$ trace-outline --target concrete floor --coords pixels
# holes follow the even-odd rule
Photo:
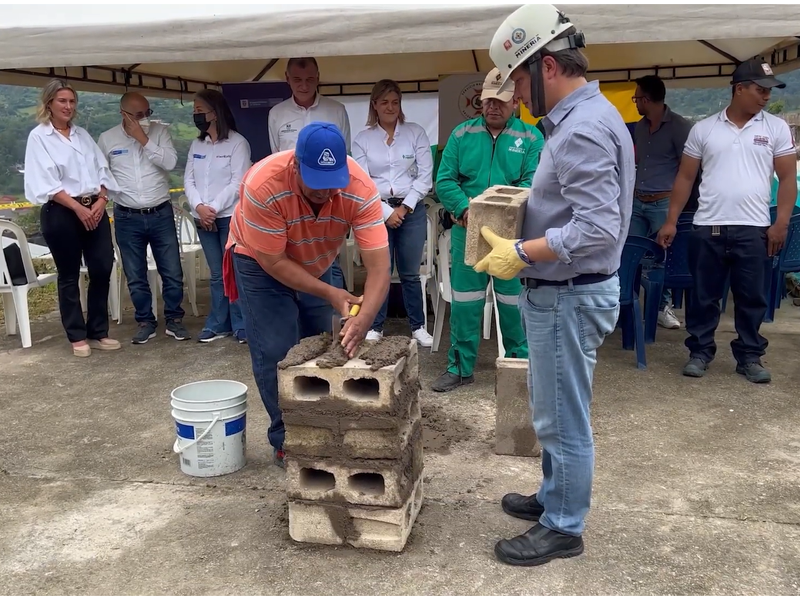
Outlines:
[[[282,471],[272,465],[264,432],[268,421],[252,378],[248,348],[226,339],[207,346],[159,336],[143,347],[126,343],[135,328],[131,311],[111,333],[125,342],[122,351],[73,359],[57,318],[34,323],[34,348],[21,350],[18,338],[0,338],[0,594],[289,594],[293,595],[362,594],[595,594],[800,595],[800,377],[800,310],[785,302],[776,322],[762,329],[771,342],[765,362],[775,376],[772,385],[754,386],[735,374],[729,347],[734,325],[727,316],[718,330],[719,357],[704,380],[681,378],[684,331],[658,331],[658,343],[647,348],[649,369],[637,371],[633,354],[622,350],[618,332],[602,347],[595,379],[594,421],[597,455],[593,507],[588,517],[584,556],[531,569],[503,566],[492,556],[495,540],[524,532],[527,524],[502,514],[498,501],[506,491],[534,492],[540,477],[539,459],[506,458],[493,454],[495,341],[483,341],[476,384],[443,396],[431,393],[428,386],[445,366],[446,352],[420,356],[425,421],[443,431],[426,453],[426,501],[403,554],[298,544],[289,539]],[[169,392],[183,383],[212,378],[232,378],[251,386],[248,422],[248,465],[238,473],[209,480],[184,477],[172,452],[175,431],[169,408]],[[186,318],[193,335],[199,331],[203,319]],[[404,333],[404,324],[395,321],[390,332]]]

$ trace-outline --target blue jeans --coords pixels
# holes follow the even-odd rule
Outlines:
[[[245,331],[251,356],[254,377],[263,403],[271,419],[268,435],[269,442],[276,449],[282,449],[285,433],[278,397],[277,363],[285,357],[288,351],[302,339],[327,331],[331,332],[333,309],[329,303],[321,298],[290,289],[265,272],[255,259],[234,252],[233,261],[239,300],[245,319]],[[332,268],[319,278],[330,285]]]
[[[666,220],[669,206],[669,197],[652,202],[646,203],[634,197],[633,204],[633,208],[628,235],[652,238],[654,239]],[[662,310],[671,303],[671,291],[665,287],[659,309]],[[654,265],[653,268],[663,268],[663,265]]]
[[[204,325],[204,331],[210,331],[216,334],[224,334],[235,333],[246,328],[238,302],[231,303],[225,295],[222,275],[223,265],[223,257],[228,238],[231,217],[225,217],[214,220],[218,231],[208,231],[198,228],[198,236],[208,264],[210,272],[211,309]]]
[[[390,256],[390,277],[396,263],[401,285],[404,305],[412,332],[424,326],[423,300],[419,274],[422,255],[427,239],[427,218],[423,207],[407,215],[400,227],[394,229],[387,226]],[[371,329],[382,332],[388,309],[388,294],[373,323]]]
[[[619,314],[619,278],[614,276],[606,281],[585,285],[523,289],[519,302],[529,350],[529,378],[530,402],[534,428],[542,447],[542,463],[543,479],[536,498],[546,509],[539,521],[544,527],[572,536],[582,535],[584,520],[590,507],[594,461],[594,449],[590,419],[593,375],[597,359],[597,350],[608,335],[614,331]]]
[[[149,243],[162,283],[162,295],[164,302],[164,316],[166,321],[182,319],[185,313],[181,306],[183,299],[183,273],[181,263],[179,244],[174,217],[173,206],[170,204],[154,212],[146,214],[126,212],[115,205],[114,212],[115,232],[129,291],[135,310],[135,320],[139,323],[156,323],[156,318],[152,310],[152,294],[147,277],[147,247]]]

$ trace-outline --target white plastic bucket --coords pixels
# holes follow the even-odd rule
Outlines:
[[[172,417],[175,421],[177,438],[172,449],[179,456],[180,469],[188,476],[209,477],[233,473],[245,466],[247,393],[247,386],[239,382],[227,380],[208,380],[182,385],[171,392]]]

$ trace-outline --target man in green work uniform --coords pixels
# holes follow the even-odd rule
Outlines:
[[[437,176],[436,189],[439,200],[456,221],[451,231],[451,276],[452,300],[450,321],[451,341],[447,371],[431,385],[435,392],[446,392],[474,381],[473,371],[481,335],[482,319],[489,277],[486,273],[478,273],[464,263],[466,228],[469,217],[469,202],[491,186],[502,185],[529,188],[544,144],[543,135],[533,126],[526,124],[514,115],[513,91],[499,93],[501,78],[497,68],[487,75],[482,92],[482,116],[462,123],[454,129],[444,149]],[[504,280],[493,278],[493,285],[506,357],[528,358],[528,350],[517,303],[522,286],[518,279]]]

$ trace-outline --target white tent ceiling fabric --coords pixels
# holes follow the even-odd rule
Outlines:
[[[75,79],[82,90],[117,91],[126,84],[123,68],[134,75],[127,84],[167,96],[190,93],[206,85],[254,80],[273,81],[282,79],[288,56],[315,56],[319,59],[322,83],[339,87],[322,93],[367,94],[371,84],[385,76],[406,83],[405,90],[435,92],[441,75],[488,71],[492,67],[487,48],[497,27],[519,4],[495,3],[483,5],[412,5],[323,7],[262,5],[160,5],[158,11],[130,11],[129,6],[99,5],[48,6],[46,13],[36,5],[4,5],[0,11],[0,83],[41,86],[41,76],[57,75]],[[725,85],[736,61],[763,54],[779,73],[799,67],[800,6],[788,4],[655,5],[577,4],[559,6],[586,35],[592,77],[605,81],[627,81],[647,72],[656,72],[667,80],[681,80],[680,85]]]

